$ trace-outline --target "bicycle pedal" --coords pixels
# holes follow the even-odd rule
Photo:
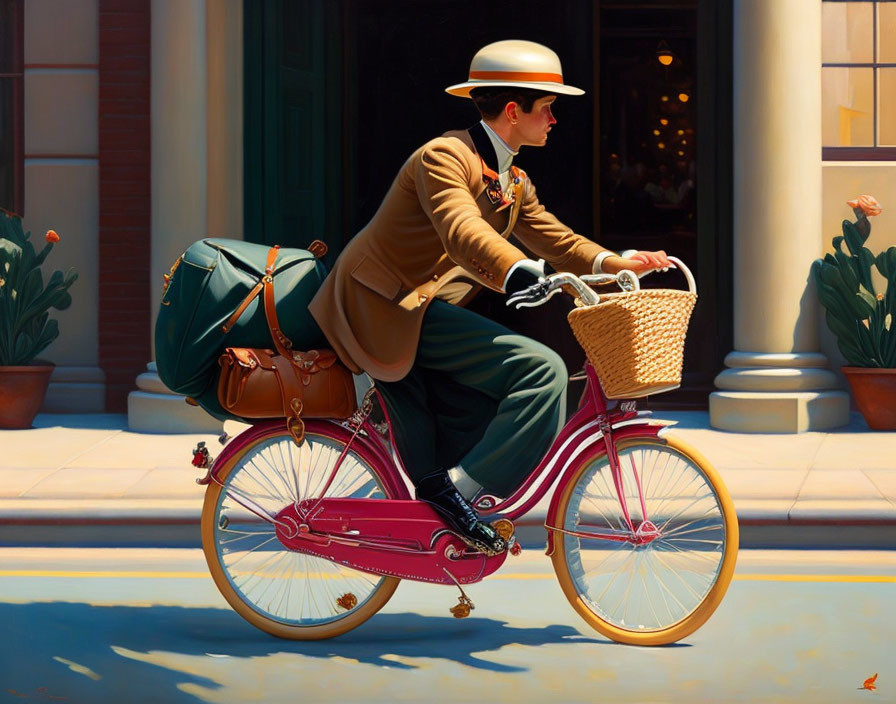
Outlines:
[[[464,595],[458,597],[459,603],[449,609],[453,616],[459,619],[468,617],[470,613],[475,607],[472,601]]]
[[[501,518],[490,524],[497,534],[501,536],[504,540],[509,542],[514,533],[514,525],[509,519]]]
[[[357,599],[354,594],[348,592],[336,600],[337,605],[349,611],[357,605]]]

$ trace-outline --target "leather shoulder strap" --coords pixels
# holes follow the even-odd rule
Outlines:
[[[265,274],[262,281],[264,290],[263,296],[266,317],[273,340],[278,352],[287,359],[291,359],[292,342],[285,335],[280,328],[275,307],[273,273],[275,266],[275,262],[279,252],[279,245],[271,248],[268,253],[266,264]]]

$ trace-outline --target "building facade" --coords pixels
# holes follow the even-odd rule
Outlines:
[[[833,427],[847,422],[849,398],[839,367],[844,362],[822,319],[808,270],[850,213],[845,200],[870,192],[884,204],[868,245],[875,252],[896,241],[896,218],[888,217],[896,166],[888,125],[894,120],[889,41],[892,3],[795,0],[566,1],[562,13],[551,3],[522,0],[513,16],[481,3],[389,0],[2,0],[0,127],[0,205],[23,213],[26,229],[39,232],[51,227],[62,235],[51,265],[79,270],[71,309],[59,314],[61,337],[43,354],[57,365],[43,411],[128,411],[133,429],[161,431],[215,426],[211,419],[166,391],[152,370],[152,330],[165,272],[189,244],[206,235],[298,247],[323,238],[334,256],[370,216],[404,159],[425,139],[476,120],[469,103],[443,93],[443,87],[464,79],[472,53],[491,40],[516,37],[547,43],[561,55],[566,81],[586,88],[586,97],[558,102],[558,124],[546,149],[523,151],[516,161],[532,175],[543,203],[576,230],[610,247],[663,248],[682,257],[695,270],[701,294],[689,336],[683,390],[654,403],[709,409],[712,424],[723,429],[792,432]],[[560,312],[554,308],[537,321],[509,321],[556,340]],[[577,350],[563,350],[572,367]]]

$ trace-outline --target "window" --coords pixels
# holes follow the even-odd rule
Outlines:
[[[23,187],[24,177],[23,164],[24,135],[23,128],[24,78],[23,69],[23,0],[0,0],[0,207],[19,213],[23,212]]]
[[[822,5],[822,128],[823,158],[827,160],[896,160],[896,0],[823,0]]]

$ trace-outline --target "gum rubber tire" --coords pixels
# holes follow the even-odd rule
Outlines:
[[[282,622],[266,615],[242,598],[228,577],[226,568],[222,565],[216,546],[215,530],[219,523],[219,498],[232,473],[242,467],[244,459],[256,448],[269,441],[294,443],[290,435],[284,428],[268,432],[234,454],[217,474],[221,485],[213,481],[207,486],[201,519],[202,545],[210,572],[218,589],[236,612],[255,627],[279,638],[298,640],[320,640],[338,636],[362,624],[379,611],[390,599],[401,580],[394,577],[381,577],[378,584],[364,602],[340,617],[325,623],[313,625],[299,625]],[[344,446],[344,442],[336,437],[327,435],[324,430],[306,433],[306,443],[325,438],[328,442]],[[358,456],[351,453],[375,479],[385,495],[384,483],[380,481],[375,468]]]
[[[670,644],[690,635],[703,625],[722,601],[734,573],[739,541],[739,529],[733,502],[718,473],[703,455],[686,443],[672,436],[661,437],[631,437],[617,442],[618,453],[635,448],[669,448],[681,456],[701,472],[714,495],[720,511],[724,535],[724,553],[714,582],[697,606],[677,622],[649,631],[634,630],[611,623],[596,613],[578,591],[570,567],[563,533],[555,532],[552,559],[557,578],[565,595],[578,614],[591,626],[603,635],[617,642],[634,645],[651,646]],[[595,460],[606,462],[604,454],[590,453],[562,490],[554,525],[563,523],[576,487]]]

